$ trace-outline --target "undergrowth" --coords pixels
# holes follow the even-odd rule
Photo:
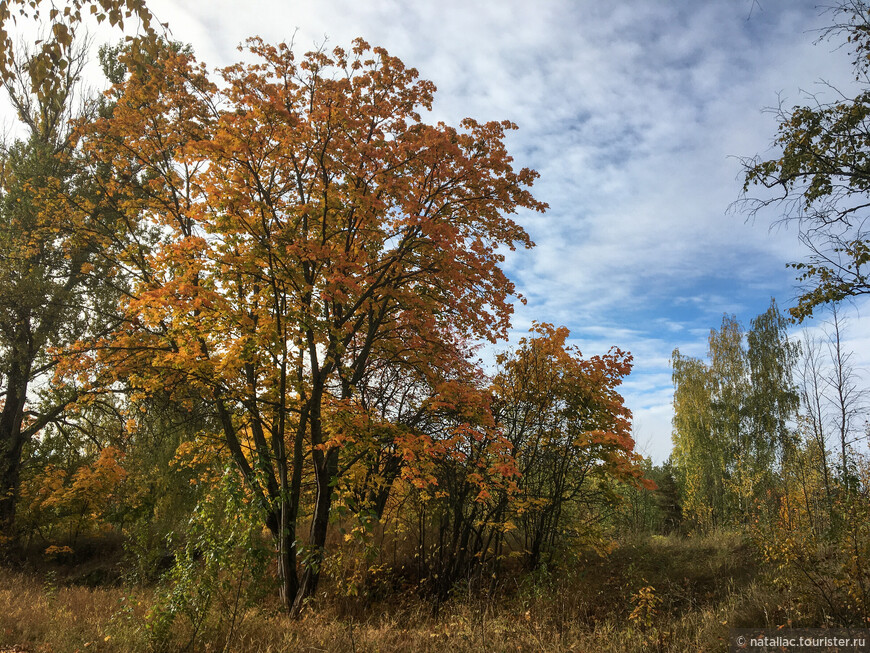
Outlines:
[[[775,586],[764,581],[754,550],[738,536],[723,534],[705,538],[645,537],[623,543],[607,555],[587,551],[570,562],[531,573],[507,573],[497,580],[478,578],[457,586],[447,601],[437,605],[412,588],[382,597],[342,595],[337,584],[326,583],[299,620],[290,620],[270,596],[246,606],[231,628],[205,628],[193,643],[183,627],[168,628],[156,643],[147,616],[161,596],[157,590],[133,586],[86,587],[58,579],[58,574],[0,570],[0,646],[33,652],[68,653],[90,651],[145,653],[152,650],[217,652],[342,651],[386,653],[413,650],[458,653],[465,651],[727,651],[728,628],[785,624],[790,620],[789,601]],[[228,623],[218,604],[206,623]]]

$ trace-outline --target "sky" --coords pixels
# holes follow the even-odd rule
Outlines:
[[[545,215],[520,213],[517,217],[537,246],[508,255],[504,268],[528,303],[516,306],[512,339],[519,339],[534,320],[567,326],[584,355],[602,354],[614,345],[633,353],[635,367],[622,392],[632,412],[638,450],[661,463],[671,451],[672,386],[669,358],[676,347],[685,355],[704,356],[709,329],[720,325],[724,313],[736,315],[745,327],[775,299],[783,309],[795,304],[794,274],[785,265],[804,256],[795,229],[771,229],[776,213],[762,214],[753,221],[733,206],[742,189],[740,156],[771,157],[776,121],[769,108],[806,103],[809,93],[833,100],[830,84],[848,94],[853,89],[849,54],[835,42],[815,43],[832,16],[818,9],[816,0],[542,0],[266,0],[193,2],[176,0],[149,0],[149,7],[179,41],[190,43],[199,59],[214,68],[234,63],[244,56],[235,48],[253,34],[271,42],[292,41],[300,52],[325,46],[348,46],[357,35],[387,50],[437,85],[436,101],[428,120],[456,124],[467,115],[479,120],[511,120],[520,127],[506,139],[517,167],[534,167],[541,175],[532,192],[551,206]],[[848,343],[856,352],[857,367],[870,366],[870,301],[845,308],[850,318]]]

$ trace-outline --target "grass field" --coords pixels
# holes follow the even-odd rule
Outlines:
[[[728,628],[783,624],[796,617],[787,600],[765,583],[751,548],[737,536],[721,534],[714,537],[692,539],[655,536],[624,542],[604,557],[590,552],[560,566],[530,575],[517,573],[481,588],[479,582],[457,587],[447,602],[437,606],[410,588],[381,600],[370,596],[342,597],[327,583],[303,617],[293,621],[281,612],[271,593],[257,603],[228,612],[215,607],[197,624],[178,618],[160,639],[145,617],[156,596],[154,588],[129,586],[119,582],[94,581],[93,569],[82,576],[80,569],[47,568],[36,571],[0,570],[0,651],[71,653],[75,651],[129,652],[154,650],[177,651],[350,651],[354,652],[461,651],[727,651]]]

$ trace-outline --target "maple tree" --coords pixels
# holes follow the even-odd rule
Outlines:
[[[542,323],[532,327],[532,336],[521,339],[517,350],[498,357],[500,369],[493,382],[495,417],[511,447],[516,464],[519,499],[510,506],[513,518],[521,524],[528,567],[537,568],[546,550],[551,550],[560,537],[570,507],[607,503],[612,480],[653,489],[655,485],[644,477],[631,435],[631,415],[617,389],[631,369],[631,355],[616,348],[604,355],[584,358],[577,347],[568,344],[569,329]],[[587,530],[594,518],[577,519]]]
[[[123,454],[113,446],[104,447],[92,463],[80,466],[71,474],[56,465],[48,464],[25,483],[22,489],[22,498],[27,506],[29,520],[33,522],[32,527],[47,541],[63,538],[74,545],[79,535],[90,530],[95,531],[110,529],[108,516],[119,501],[127,474],[123,464]]]
[[[597,545],[604,541],[598,528],[608,506],[618,503],[617,488],[626,485],[649,490],[656,486],[644,476],[631,434],[630,415],[617,388],[631,369],[631,355],[616,348],[604,355],[584,358],[578,348],[568,344],[569,329],[538,323],[515,349],[498,355],[498,372],[489,380],[469,368],[466,374],[439,386],[439,393],[426,403],[435,431],[415,436],[415,449],[405,452],[415,463],[404,468],[392,515],[395,533],[409,529],[415,552],[413,567],[426,590],[443,600],[459,578],[468,578],[483,569],[495,579],[506,555],[523,555],[530,569],[551,561],[558,547],[572,540]]]
[[[404,351],[401,359],[383,352],[356,389],[357,409],[354,421],[346,419],[352,415],[346,412],[343,422],[345,456],[349,464],[343,496],[350,509],[358,515],[368,513],[379,520],[383,515],[394,484],[401,481],[425,492],[437,483],[436,467],[465,444],[471,432],[488,419],[488,404],[482,390],[484,382],[482,372],[472,360],[473,349],[468,350],[462,341],[441,344],[437,352],[430,350]]]
[[[85,148],[114,173],[105,190],[129,221],[160,237],[153,244],[135,243],[118,254],[117,264],[138,278],[122,306],[127,326],[112,337],[82,345],[80,358],[65,369],[72,375],[104,370],[115,378],[128,378],[143,391],[171,387],[208,398],[219,416],[224,439],[262,511],[277,546],[284,604],[298,610],[317,585],[342,450],[353,431],[340,425],[356,414],[367,414],[356,390],[374,367],[387,361],[436,370],[454,355],[456,339],[503,337],[508,325],[514,288],[501,270],[499,247],[532,246],[528,236],[508,215],[520,207],[545,210],[527,190],[537,175],[529,169],[515,171],[502,139],[513,123],[464,120],[459,128],[422,122],[420,111],[431,107],[435,87],[383,50],[357,39],[351,50],[315,51],[298,59],[287,45],[272,46],[253,38],[247,45],[257,62],[226,67],[216,85],[190,54],[164,44],[156,57],[133,47],[127,52],[128,78],[114,88],[112,113],[80,129]],[[316,486],[303,577],[297,578],[296,563],[303,473],[310,473]]]
[[[492,396],[486,379],[480,370],[470,369],[465,377],[443,384],[433,406],[437,428],[434,435],[423,434],[412,441],[413,448],[404,452],[414,461],[403,469],[404,492],[398,493],[399,506],[410,499],[416,571],[423,581],[423,587],[439,600],[445,599],[457,581],[481,569],[496,570],[502,555],[505,533],[513,527],[508,520],[507,507],[518,495],[518,472],[511,444],[495,421]],[[397,520],[409,519],[406,514],[398,514]]]

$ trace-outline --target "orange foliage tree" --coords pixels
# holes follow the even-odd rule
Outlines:
[[[545,552],[551,552],[563,533],[568,512],[587,509],[593,503],[604,504],[617,498],[612,492],[613,481],[654,489],[655,485],[644,476],[631,434],[631,415],[617,389],[631,369],[631,355],[616,348],[604,355],[584,358],[578,348],[567,344],[569,329],[548,324],[535,324],[532,337],[522,338],[516,351],[500,355],[498,361],[500,368],[493,383],[495,417],[512,449],[519,476],[519,499],[510,506],[512,519],[519,523],[528,564],[532,569],[539,565]],[[573,526],[594,521],[598,516],[587,510],[585,514],[577,514]],[[502,509],[508,510],[508,503],[504,499]]]
[[[500,268],[499,246],[532,246],[526,232],[508,216],[519,208],[546,209],[527,190],[537,175],[529,169],[514,170],[503,140],[512,123],[463,121],[460,128],[422,122],[420,111],[431,107],[435,87],[383,50],[356,39],[351,50],[316,51],[298,59],[287,45],[272,46],[253,38],[247,45],[256,61],[225,68],[217,85],[190,55],[168,46],[146,54],[130,49],[126,81],[114,87],[112,113],[80,130],[96,164],[114,170],[105,192],[143,237],[115,254],[116,266],[135,276],[134,288],[122,304],[127,326],[108,339],[82,344],[79,358],[67,366],[68,373],[108,372],[110,378],[128,378],[143,391],[169,387],[208,399],[219,416],[224,440],[260,506],[278,551],[281,593],[287,608],[297,607],[316,588],[342,452],[362,405],[357,389],[376,366],[405,365],[434,377],[454,360],[462,338],[502,338],[508,326],[514,288]],[[304,575],[297,577],[297,537],[303,475],[312,476],[315,487]]]
[[[69,474],[57,466],[49,464],[22,485],[22,499],[27,507],[25,519],[31,523],[25,525],[40,534],[45,542],[60,541],[75,545],[77,538],[83,533],[95,533],[108,528],[109,516],[116,507],[128,472],[122,465],[124,454],[114,447],[109,446],[102,449],[98,457],[90,464],[80,466],[74,473]],[[57,550],[63,549],[72,553],[72,548],[52,545]]]
[[[465,377],[440,384],[438,395],[427,404],[434,427],[434,435],[422,434],[407,443],[415,446],[403,450],[407,463],[402,470],[403,487],[396,494],[396,537],[402,530],[408,530],[415,549],[412,568],[422,581],[421,588],[442,599],[446,598],[456,582],[488,567],[494,571],[498,564],[506,521],[505,507],[518,496],[518,474],[511,443],[499,429],[492,412],[492,397],[482,372],[470,370]]]

